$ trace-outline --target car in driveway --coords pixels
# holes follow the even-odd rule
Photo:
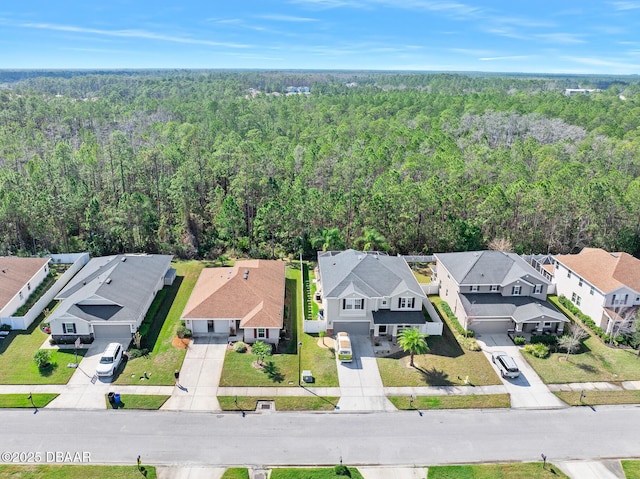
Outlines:
[[[514,359],[505,352],[501,351],[496,351],[492,353],[492,362],[499,368],[502,378],[516,378],[520,376],[520,371]]]
[[[123,359],[123,348],[121,344],[115,342],[113,343],[109,343],[105,349],[96,368],[96,375],[100,377],[110,377],[114,375]]]

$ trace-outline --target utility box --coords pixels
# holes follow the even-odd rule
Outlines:
[[[302,382],[307,383],[312,383],[314,382],[314,378],[311,371],[309,370],[303,370],[301,374],[301,376]]]

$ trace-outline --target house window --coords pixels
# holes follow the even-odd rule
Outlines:
[[[534,287],[534,294],[541,294],[542,292],[542,284],[536,284]]]
[[[29,292],[31,289],[30,283],[31,282],[27,283],[27,288]]]
[[[594,295],[595,293],[595,288],[592,286],[590,289],[590,295]]]
[[[551,322],[544,322],[543,324],[543,328],[550,328],[552,324]]]
[[[381,336],[383,336],[387,335],[387,326],[385,325],[380,325],[378,330],[378,334]]]
[[[19,293],[19,299],[22,300],[23,298],[23,294],[21,290]]]
[[[266,332],[265,328],[258,328],[257,331],[257,338],[266,338]]]
[[[574,292],[573,294],[572,292],[572,302],[576,304],[578,306],[580,306],[581,302],[581,297]]]
[[[64,323],[62,324],[63,328],[63,333],[66,334],[75,334],[76,332],[76,327],[75,323]]]
[[[579,280],[578,286],[581,287],[582,287],[583,283],[583,279],[581,277]]]
[[[414,308],[415,304],[415,298],[410,298],[400,297],[402,298],[398,298],[398,308],[401,309],[407,309]]]
[[[479,286],[477,285],[472,285],[471,288],[471,292],[478,292],[479,290]]]
[[[491,285],[490,288],[490,292],[498,292],[499,288],[499,286],[497,285]]]
[[[343,300],[343,310],[360,310],[364,309],[364,300],[361,298],[346,298],[344,299]]]
[[[571,273],[569,270],[567,273],[567,278],[571,278]]]
[[[512,295],[515,296],[519,296],[521,293],[521,287],[520,285],[516,285],[512,287]]]

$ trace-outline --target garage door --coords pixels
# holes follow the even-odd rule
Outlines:
[[[508,329],[513,327],[511,321],[475,321],[470,325],[470,329],[474,331],[477,334],[506,334]]]
[[[338,332],[346,332],[351,335],[370,335],[370,324],[368,321],[354,322],[338,321],[333,322],[333,328],[334,334]]]
[[[130,325],[94,325],[94,336],[96,339],[107,338],[131,338]]]

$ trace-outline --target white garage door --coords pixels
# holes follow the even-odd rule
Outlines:
[[[512,321],[475,321],[470,325],[470,329],[474,331],[476,335],[487,334],[506,334],[508,329],[512,328]]]
[[[130,325],[94,325],[94,336],[96,339],[109,338],[131,338]]]
[[[354,322],[338,321],[333,322],[333,330],[335,335],[338,332],[346,332],[351,335],[370,335],[370,323],[367,321]]]

